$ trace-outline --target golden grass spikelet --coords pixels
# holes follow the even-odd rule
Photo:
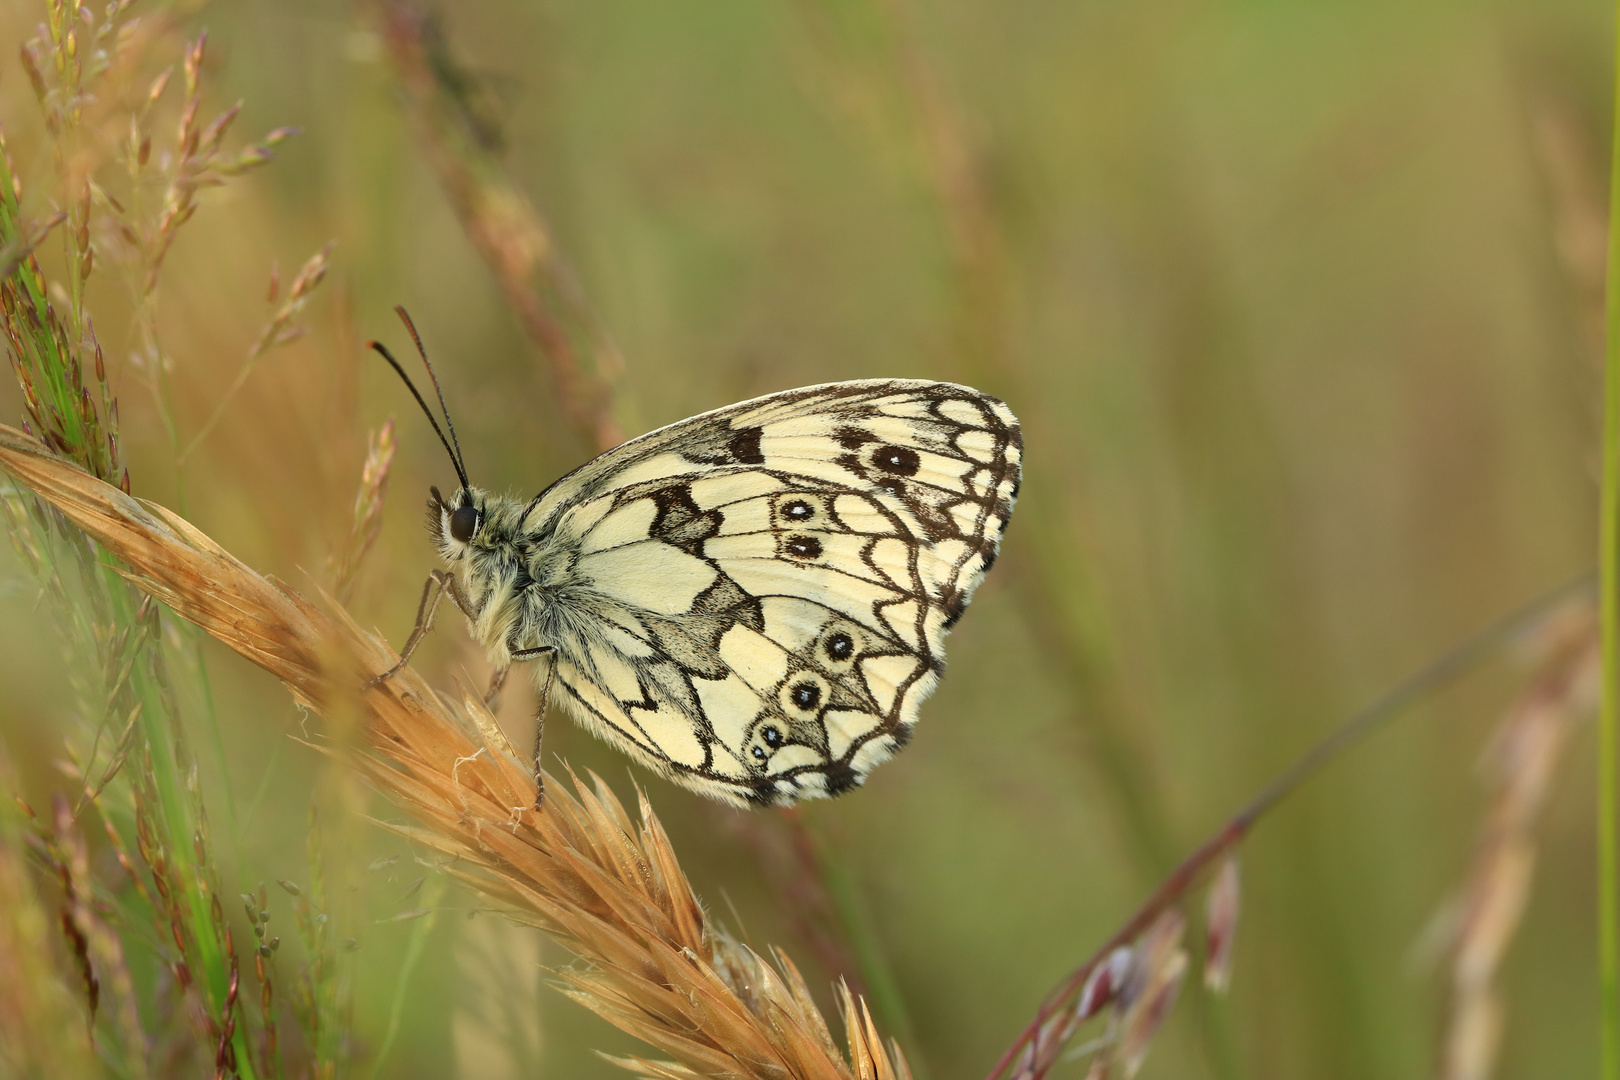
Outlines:
[[[562,973],[569,996],[676,1060],[612,1059],[642,1076],[910,1080],[900,1049],[885,1046],[863,1002],[841,987],[840,1002],[849,1048],[845,1061],[795,966],[778,952],[775,966],[709,924],[661,825],[643,795],[635,820],[604,784],[551,785],[543,811],[533,811],[536,784],[480,701],[465,691],[457,707],[408,667],[381,685],[365,686],[365,677],[392,666],[396,655],[383,641],[361,629],[334,600],[321,609],[283,584],[250,569],[178,516],[96,479],[15,429],[0,425],[0,465],[123,561],[128,579],[284,682],[298,701],[319,713],[361,717],[365,751],[347,757],[364,776],[421,824],[388,827],[452,859],[448,871],[492,899],[514,918],[545,930],[589,965]]]
[[[1589,608],[1542,635],[1553,640],[1541,642],[1547,653],[1533,681],[1507,711],[1493,739],[1485,764],[1492,795],[1467,881],[1457,901],[1450,941],[1450,983],[1438,1074],[1441,1080],[1486,1080],[1493,1073],[1505,1016],[1505,1003],[1496,986],[1496,977],[1529,902],[1536,856],[1535,828],[1555,776],[1562,749],[1574,725],[1595,707],[1600,689],[1601,665],[1598,631]]]
[[[397,446],[393,422],[391,418],[369,437],[367,455],[353,509],[350,531],[340,550],[329,561],[334,591],[341,603],[350,599],[360,566],[380,535],[382,523],[382,510]]]

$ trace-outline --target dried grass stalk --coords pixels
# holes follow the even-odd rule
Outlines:
[[[382,523],[382,510],[397,446],[393,422],[390,418],[368,440],[367,456],[362,472],[360,487],[353,507],[350,531],[340,550],[330,559],[333,589],[340,602],[347,603],[352,594],[359,568],[380,535]]]
[[[131,497],[65,461],[20,431],[0,425],[0,466],[102,544],[132,582],[284,682],[298,702],[329,717],[356,717],[363,750],[349,758],[370,781],[421,824],[397,830],[454,860],[450,871],[522,920],[541,928],[589,965],[563,974],[571,997],[675,1060],[615,1059],[618,1064],[649,1077],[908,1079],[909,1073],[897,1045],[885,1046],[862,1001],[844,990],[840,998],[849,1058],[839,1051],[800,974],[783,953],[772,964],[711,926],[649,804],[641,797],[636,821],[604,784],[551,787],[543,811],[533,811],[534,779],[476,696],[463,691],[458,705],[439,695],[410,667],[379,686],[365,686],[365,676],[389,668],[397,657],[384,641],[362,630],[334,600],[320,608],[281,583],[251,570],[178,515]]]
[[[1492,794],[1469,875],[1458,901],[1450,945],[1450,984],[1438,1075],[1443,1080],[1486,1080],[1494,1072],[1505,1009],[1495,978],[1529,901],[1536,849],[1534,830],[1555,775],[1562,748],[1575,724],[1595,708],[1600,688],[1601,660],[1596,626],[1588,609],[1575,618],[1576,625],[1555,628],[1562,638],[1552,642],[1548,656],[1534,681],[1507,711],[1488,750],[1485,767]]]
[[[497,116],[475,75],[461,66],[442,35],[436,18],[413,0],[370,0],[362,6],[377,26],[394,65],[422,146],[467,236],[494,273],[514,314],[545,356],[559,400],[577,436],[600,453],[625,441],[616,411],[628,394],[623,382],[624,362],[606,328],[596,315],[544,217],[510,175],[501,158],[504,141]]]

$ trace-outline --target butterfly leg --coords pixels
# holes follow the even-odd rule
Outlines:
[[[497,708],[499,699],[511,667],[496,669],[492,674],[489,686],[483,699],[485,707],[493,713]]]
[[[544,729],[550,694],[555,678],[557,665],[555,648],[551,646],[542,646],[537,648],[517,650],[512,653],[513,661],[535,659],[545,655],[550,657],[546,680],[542,686],[537,711],[536,729],[534,749],[534,772],[537,791],[534,807],[537,812],[542,806],[545,792],[542,765],[542,746]]]
[[[414,627],[401,651],[399,661],[385,672],[369,680],[366,685],[373,686],[382,683],[396,674],[405,666],[427,632],[431,629],[440,602],[447,593],[458,608],[471,619],[470,604],[462,592],[459,583],[452,573],[441,570],[433,570],[425,584]]]

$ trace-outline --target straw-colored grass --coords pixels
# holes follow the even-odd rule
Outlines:
[[[1576,618],[1554,626],[1538,673],[1505,713],[1482,764],[1491,793],[1468,878],[1449,913],[1449,997],[1440,1048],[1439,1080],[1488,1080],[1495,1072],[1507,1007],[1499,981],[1502,963],[1524,916],[1532,888],[1537,846],[1536,827],[1554,787],[1564,746],[1578,724],[1592,713],[1601,686],[1601,661],[1597,633],[1589,611],[1583,609]]]
[[[0,96],[0,319],[28,435],[3,432],[0,502],[21,573],[0,578],[7,609],[0,786],[33,802],[0,803],[0,1075],[318,1077],[490,1071],[462,1043],[463,1020],[502,1008],[552,1072],[607,1036],[568,1003],[529,997],[538,951],[497,970],[473,962],[443,896],[455,878],[579,955],[562,988],[675,1063],[624,1062],[642,1075],[905,1076],[855,992],[836,992],[848,1038],[835,1041],[804,987],[842,974],[914,1056],[953,1076],[992,1060],[999,1079],[1132,1072],[1175,1076],[1445,1070],[1460,1079],[1527,1060],[1559,1076],[1591,1069],[1590,979],[1586,920],[1519,918],[1531,890],[1588,889],[1590,844],[1556,803],[1555,749],[1573,727],[1582,664],[1547,668],[1515,711],[1443,987],[1390,980],[1388,963],[1465,858],[1456,740],[1406,731],[1322,812],[1271,822],[1272,846],[1244,852],[1248,921],[1231,952],[1246,809],[1151,891],[1188,842],[1347,700],[1588,551],[1587,387],[1559,395],[1559,358],[1588,336],[1603,278],[1603,169],[1579,152],[1605,108],[1500,60],[1501,36],[1369,10],[1299,26],[1294,14],[1007,12],[886,0],[629,13],[615,5],[465,5],[434,20],[417,0],[366,0],[337,34],[294,13],[210,8],[214,49],[186,8],[41,0],[9,14],[22,59]],[[537,484],[656,421],[800,382],[904,372],[969,381],[1016,404],[1031,437],[1029,497],[916,748],[860,796],[778,817],[668,802],[666,822],[706,892],[804,962],[744,948],[707,921],[653,812],[566,777],[537,814],[531,775],[473,692],[441,693],[413,673],[364,689],[395,654],[345,613],[402,628],[427,549],[383,501],[389,479],[424,488],[422,427],[392,427],[357,346],[402,301],[422,318],[479,468],[497,483]],[[395,901],[355,812],[360,776],[415,817],[401,832],[439,869]],[[329,721],[302,731],[324,758],[286,748],[280,694],[246,696],[247,665],[208,665],[203,632],[168,617],[157,597],[274,674]],[[122,486],[162,500],[266,565],[325,567],[306,600]],[[308,129],[269,179],[235,180],[268,162],[291,129],[243,137],[259,117]],[[1531,183],[1518,78],[1531,81],[1545,193]],[[1235,985],[1235,1007],[1170,1008],[1203,986]],[[1525,257],[1541,214],[1567,265]],[[1453,674],[1501,651],[1498,637],[1434,667]],[[1096,950],[1039,1003],[1054,963]],[[1250,804],[1265,810],[1303,775],[1297,766]],[[1313,769],[1348,744],[1336,736],[1300,761]],[[1420,677],[1392,697],[1409,702],[1445,681]],[[1444,138],[1407,127],[1435,109]],[[464,641],[436,639],[423,670]]]
[[[357,717],[364,747],[346,758],[375,786],[420,823],[404,834],[451,859],[447,869],[511,913],[552,935],[588,964],[562,974],[571,997],[673,1058],[668,1064],[634,1057],[618,1063],[649,1077],[908,1078],[898,1046],[885,1047],[863,1003],[844,991],[840,999],[849,1047],[846,1061],[791,960],[778,951],[775,966],[710,924],[652,808],[643,797],[635,820],[604,785],[552,786],[543,810],[534,811],[535,782],[475,695],[462,693],[456,702],[438,693],[409,667],[381,685],[366,685],[366,675],[390,668],[397,658],[384,642],[362,630],[333,599],[319,607],[284,584],[253,571],[180,517],[159,506],[133,498],[55,455],[19,430],[0,426],[0,465],[124,563],[129,580],[279,679],[300,704],[326,716]]]

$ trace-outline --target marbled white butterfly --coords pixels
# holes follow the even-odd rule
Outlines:
[[[921,703],[940,680],[944,639],[993,561],[1019,489],[1021,449],[1019,423],[1003,402],[966,386],[930,381],[873,378],[782,391],[699,415],[635,438],[583,465],[525,502],[471,486],[447,411],[445,443],[461,485],[449,499],[431,489],[428,528],[449,571],[436,570],[426,585],[415,628],[391,674],[409,660],[444,592],[462,610],[496,670],[493,697],[513,662],[535,659],[543,705],[553,692],[582,725],[674,782],[729,803],[783,803],[846,792],[908,741]],[[385,348],[372,343],[406,381],[411,382]]]

